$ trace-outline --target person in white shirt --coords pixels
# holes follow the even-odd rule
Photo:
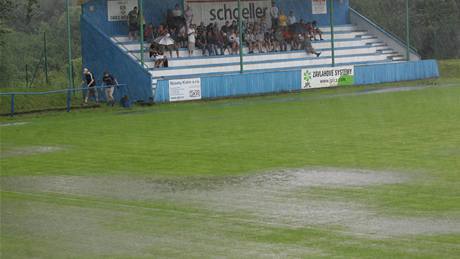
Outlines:
[[[188,49],[190,58],[193,55],[195,49],[196,39],[196,30],[194,29],[195,25],[191,25],[188,30]]]
[[[172,12],[173,17],[181,17],[182,15],[182,9],[181,9],[179,4],[177,4],[176,3],[175,8]]]
[[[296,22],[296,17],[293,12],[294,11],[290,11],[288,18],[288,25],[292,25],[296,23],[297,21]]]
[[[193,13],[189,5],[187,5],[186,8],[184,15],[184,16],[187,26],[190,26],[192,23],[193,17]]]
[[[279,10],[275,3],[273,1],[272,6],[270,9],[270,15],[272,22],[272,27],[276,27],[278,26]]]

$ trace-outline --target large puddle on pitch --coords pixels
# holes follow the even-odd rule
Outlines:
[[[3,190],[31,193],[44,192],[125,201],[160,201],[174,204],[205,208],[218,214],[229,215],[240,215],[261,224],[280,225],[291,227],[320,226],[340,226],[347,232],[358,234],[366,234],[384,237],[389,236],[460,233],[460,218],[426,217],[401,217],[382,215],[363,204],[344,199],[328,200],[326,196],[319,199],[304,194],[312,187],[339,188],[358,188],[389,184],[397,184],[407,182],[411,179],[398,173],[355,170],[317,169],[298,169],[296,170],[285,170],[247,176],[211,178],[175,178],[163,179],[144,177],[110,176],[98,177],[70,176],[44,177],[1,177],[1,186]]]

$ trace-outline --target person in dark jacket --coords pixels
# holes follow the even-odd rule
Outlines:
[[[96,101],[96,103],[99,103],[97,90],[96,87],[96,81],[92,73],[86,68],[85,67],[83,71],[84,81],[88,88],[87,94],[85,98],[84,103],[87,104],[88,102],[89,97],[95,97]]]
[[[113,95],[115,87],[116,85],[117,87],[118,83],[116,79],[109,73],[108,72],[104,72],[103,77],[103,81],[105,88],[105,92],[107,100],[107,104],[113,106],[114,106],[115,103]]]

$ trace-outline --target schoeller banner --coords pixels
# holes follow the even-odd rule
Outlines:
[[[238,19],[238,0],[186,0],[186,4],[191,8],[193,15],[193,23],[198,24],[203,21],[205,25],[216,22],[220,25],[223,25],[227,21],[233,21]],[[269,11],[271,7],[271,0],[245,0],[241,2],[242,14],[243,20],[254,21],[259,20],[262,18],[269,19]]]

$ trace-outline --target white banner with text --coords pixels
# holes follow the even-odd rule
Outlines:
[[[132,9],[138,5],[138,1],[136,0],[107,0],[108,16],[108,21],[114,22],[115,21],[127,21],[128,19],[128,14]]]
[[[312,0],[312,14],[327,14],[327,1],[325,0]]]
[[[352,85],[354,84],[354,66],[344,66],[340,67],[330,67],[320,68],[302,69],[301,74],[302,78],[301,79],[302,84],[301,88],[304,89],[322,88],[329,87],[341,86]]]
[[[195,100],[199,100],[202,98],[201,83],[201,78],[194,78],[192,79],[185,79],[173,80],[169,80],[169,98],[170,102],[186,101]]]

